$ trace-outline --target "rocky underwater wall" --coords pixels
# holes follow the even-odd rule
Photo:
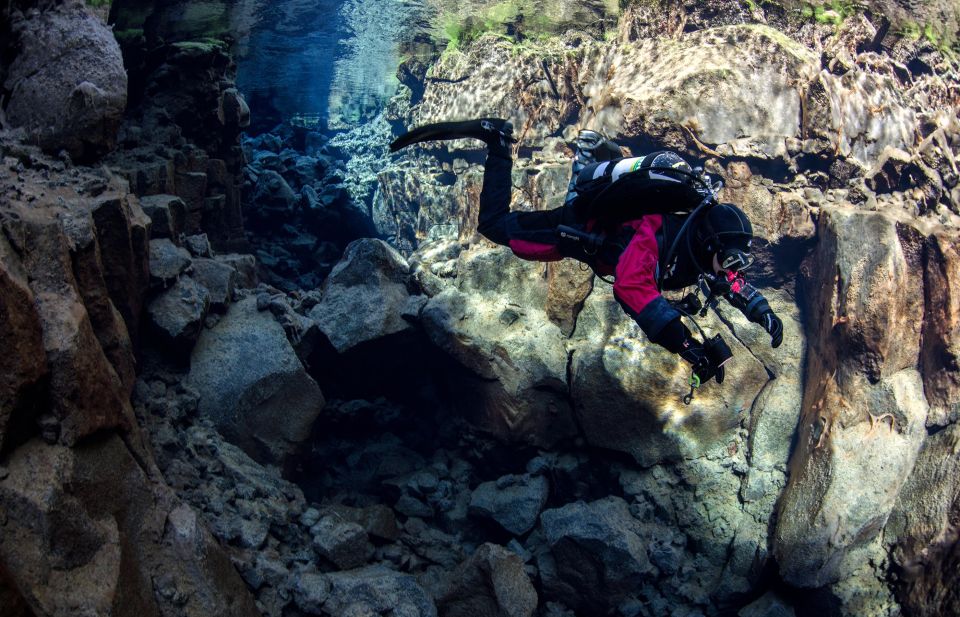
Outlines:
[[[614,31],[599,22],[542,38],[474,33],[442,53],[411,55],[399,70],[399,92],[370,122],[329,135],[289,126],[241,140],[251,112],[235,81],[237,67],[224,34],[244,44],[256,3],[114,3],[111,21],[144,25],[114,32],[82,2],[18,0],[0,8],[0,556],[0,615],[348,615],[561,617],[603,615],[957,615],[960,508],[960,280],[960,74],[944,37],[912,38],[877,6],[809,9],[771,4],[625,2]],[[475,233],[484,153],[471,141],[426,144],[389,158],[388,140],[411,125],[480,115],[509,117],[516,128],[513,208],[539,210],[561,204],[569,177],[570,140],[580,127],[601,130],[633,152],[672,148],[725,182],[722,197],[747,211],[759,236],[758,264],[749,274],[785,323],[784,344],[772,350],[767,334],[725,305],[699,322],[708,334],[722,333],[734,352],[724,385],[709,384],[686,406],[688,366],[647,339],[615,303],[610,287],[574,263],[527,263]],[[951,23],[950,6],[930,2],[909,15]]]

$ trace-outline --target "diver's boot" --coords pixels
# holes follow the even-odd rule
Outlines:
[[[485,142],[488,146],[488,151],[490,155],[511,159],[511,149],[510,144],[516,142],[512,135],[513,129],[512,125],[509,121],[498,118],[484,118],[473,120],[436,123],[418,127],[402,135],[390,144],[390,150],[395,151],[415,143],[434,140],[447,140],[469,138],[474,138]]]

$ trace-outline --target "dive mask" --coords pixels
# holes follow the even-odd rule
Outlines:
[[[739,272],[747,269],[754,263],[755,259],[750,253],[736,248],[729,248],[722,251],[719,257],[718,261],[722,269],[728,271],[734,271]]]

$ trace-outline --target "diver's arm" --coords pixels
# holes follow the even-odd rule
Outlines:
[[[711,366],[701,342],[694,339],[680,318],[681,314],[663,298],[657,287],[656,274],[658,255],[658,247],[655,235],[662,222],[662,217],[654,215],[643,218],[631,240],[618,261],[614,289],[614,296],[625,312],[636,321],[649,340],[679,355],[693,366],[693,370],[702,383],[714,377],[719,382],[723,382],[723,367]]]
[[[771,345],[776,349],[782,343],[783,335],[783,326],[781,321],[776,315],[763,295],[743,278],[741,273],[731,281],[730,290],[724,295],[731,304],[738,309],[752,322],[760,324],[771,336]]]

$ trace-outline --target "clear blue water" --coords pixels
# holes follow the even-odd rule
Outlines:
[[[288,119],[297,114],[318,115],[326,120],[332,128],[346,128],[364,121],[380,110],[397,89],[396,70],[400,61],[399,48],[425,10],[419,0],[376,2],[357,0],[287,0],[282,2],[271,2],[259,8],[248,40],[241,43],[238,50],[238,86],[247,97],[255,113]]]

